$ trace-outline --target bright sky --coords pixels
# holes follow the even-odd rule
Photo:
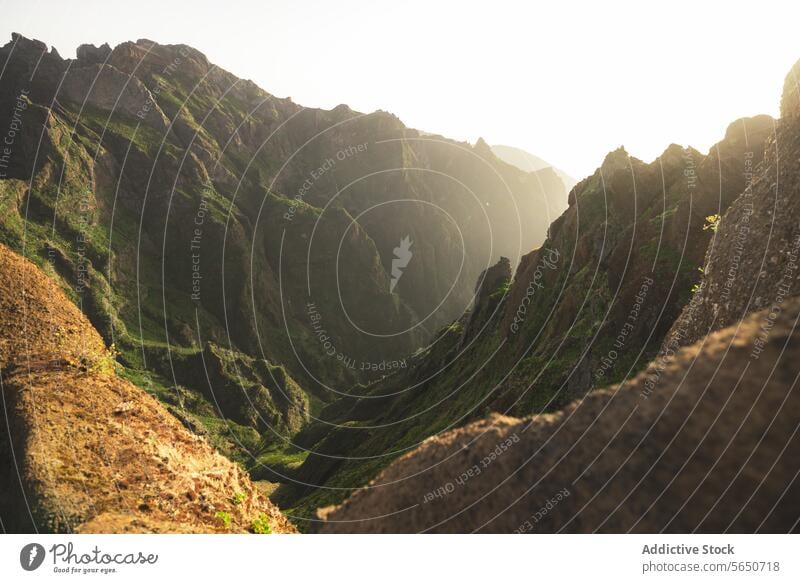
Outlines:
[[[632,155],[650,161],[673,142],[705,150],[721,138],[728,123],[740,117],[764,113],[776,115],[784,76],[800,55],[800,2],[690,2],[676,1],[528,2],[441,0],[394,2],[371,0],[266,0],[262,2],[146,0],[118,3],[107,0],[76,1],[0,0],[0,40],[5,41],[13,30],[55,46],[63,57],[74,57],[76,45],[146,38],[163,43],[186,43],[202,51],[213,62],[281,97],[289,96],[302,105],[330,108],[343,102],[360,111],[389,110],[410,126],[473,142],[481,135],[490,143],[511,145],[530,151],[580,179],[593,171],[609,151],[623,144]]]

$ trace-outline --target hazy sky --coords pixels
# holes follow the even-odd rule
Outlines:
[[[707,150],[735,118],[762,113],[777,114],[782,81],[791,66],[800,56],[800,2],[567,2],[438,1],[387,2],[375,0],[225,2],[189,1],[82,1],[0,0],[0,38],[9,40],[12,30],[55,46],[63,57],[74,57],[76,45],[146,38],[163,43],[187,43],[204,52],[213,62],[281,97],[289,96],[302,105],[330,108],[343,102],[360,111],[389,110],[410,126],[473,142],[482,135],[489,143],[515,145],[534,153],[579,178],[592,172],[608,151],[624,144],[630,153],[649,162],[672,142]]]

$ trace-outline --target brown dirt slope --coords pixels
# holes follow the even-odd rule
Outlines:
[[[134,385],[115,376],[113,359],[96,331],[50,279],[29,262],[0,245],[0,379],[5,413],[0,435],[1,490],[0,517],[5,531],[104,532],[207,532],[252,530],[253,521],[267,520],[273,532],[294,532],[293,526],[252,484],[238,467],[214,451],[203,439],[189,432],[154,399]]]
[[[800,299],[787,300],[760,352],[753,351],[766,312],[755,313],[737,326],[726,328],[679,352],[667,365],[658,360],[631,382],[594,393],[557,413],[521,419],[497,416],[427,440],[421,447],[392,464],[378,478],[339,507],[320,512],[327,520],[322,532],[594,532],[746,532],[795,530],[800,516],[800,439],[797,434],[800,412],[796,367],[786,365],[800,360],[800,335],[795,330],[800,312]]]

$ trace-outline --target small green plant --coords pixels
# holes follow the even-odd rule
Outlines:
[[[691,293],[694,294],[698,292],[701,286],[701,283],[697,283],[693,285],[691,289]],[[705,274],[704,268],[702,266],[698,267],[698,271],[702,274]]]
[[[461,322],[455,321],[448,326],[448,331],[449,331],[456,334],[462,332],[463,328],[463,324]]]
[[[259,513],[257,517],[253,521],[251,525],[251,529],[253,533],[258,534],[271,534],[272,532],[270,523],[268,517],[263,513]]]
[[[231,500],[234,505],[240,505],[246,500],[247,496],[245,493],[241,492],[236,492],[238,493],[235,493]]]
[[[230,528],[232,523],[232,519],[230,513],[222,511],[218,511],[215,515],[217,519],[221,520],[225,528]]]
[[[511,285],[511,280],[504,280],[498,287],[497,289],[493,291],[490,295],[490,300],[497,300],[503,297],[507,294],[510,289]]]
[[[106,377],[111,376],[115,373],[117,359],[120,354],[115,343],[112,343],[108,350],[103,354],[98,357],[87,367],[89,372],[101,375]]]
[[[717,231],[721,218],[720,214],[712,214],[714,215],[709,215],[705,217],[705,223],[703,227],[704,231],[709,229],[715,232]]]

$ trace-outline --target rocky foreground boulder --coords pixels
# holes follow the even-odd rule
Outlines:
[[[796,530],[800,515],[800,435],[800,393],[796,385],[798,374],[795,364],[800,358],[800,335],[796,332],[800,303],[797,298],[786,303],[760,350],[755,350],[767,311],[755,313],[738,325],[729,327],[677,352],[672,361],[657,361],[629,383],[594,392],[560,412],[520,419],[498,416],[428,439],[420,448],[394,462],[374,481],[337,508],[323,511],[323,532],[387,532],[787,532]]]
[[[116,376],[113,355],[105,346],[100,336],[74,304],[68,300],[54,282],[31,263],[0,244],[0,379],[4,408],[0,432],[0,515],[6,532],[253,532],[294,533],[294,526],[258,491],[242,469],[215,452],[204,439],[193,434],[143,390]]]

